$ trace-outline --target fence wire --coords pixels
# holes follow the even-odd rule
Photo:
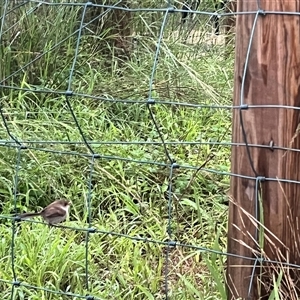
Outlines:
[[[51,47],[41,53],[36,53],[35,57],[10,74],[0,76],[0,87],[2,91],[12,90],[16,92],[28,92],[39,95],[53,96],[54,95],[64,97],[66,106],[79,133],[81,140],[73,140],[65,141],[55,137],[51,140],[40,140],[26,139],[17,135],[9,124],[4,105],[0,105],[0,111],[2,122],[9,139],[0,139],[0,145],[2,149],[10,148],[16,151],[12,204],[16,212],[19,204],[18,195],[22,156],[25,151],[40,152],[66,156],[83,157],[89,160],[88,168],[86,206],[87,214],[86,227],[62,225],[56,226],[63,230],[81,232],[85,233],[85,266],[84,283],[88,294],[84,295],[61,289],[50,289],[43,285],[37,286],[19,278],[16,259],[19,255],[16,246],[17,229],[20,219],[16,216],[1,214],[0,219],[11,222],[11,236],[10,257],[12,276],[11,280],[4,279],[0,272],[0,282],[11,285],[10,299],[22,299],[15,296],[16,290],[25,288],[71,298],[92,300],[103,299],[99,294],[93,294],[90,288],[90,263],[89,259],[90,239],[92,235],[106,236],[110,235],[117,238],[124,238],[142,243],[160,245],[164,247],[161,255],[165,257],[164,274],[164,299],[170,299],[171,288],[169,284],[171,271],[170,260],[170,254],[173,249],[181,247],[204,253],[211,253],[223,256],[230,256],[242,258],[249,261],[253,266],[253,271],[249,287],[250,296],[256,265],[263,263],[278,264],[300,269],[299,265],[270,260],[263,257],[246,257],[194,244],[181,243],[174,234],[174,177],[177,169],[189,170],[195,173],[199,171],[222,176],[234,176],[254,180],[256,191],[256,212],[255,219],[259,220],[258,210],[259,200],[259,186],[262,181],[270,181],[294,183],[299,184],[300,182],[283,178],[270,178],[260,177],[254,167],[253,162],[249,149],[253,147],[298,151],[299,149],[270,145],[249,144],[243,122],[243,110],[266,108],[281,108],[299,110],[300,107],[277,105],[253,105],[245,103],[244,98],[245,79],[248,67],[254,31],[260,15],[273,14],[278,14],[282,12],[274,12],[262,11],[259,0],[257,3],[257,10],[252,12],[241,12],[237,14],[253,14],[255,17],[249,43],[242,81],[240,100],[239,106],[210,103],[209,104],[172,101],[153,97],[153,88],[160,57],[163,37],[168,23],[174,17],[186,11],[179,6],[180,2],[166,1],[160,7],[152,8],[132,8],[122,6],[122,1],[118,1],[113,5],[92,3],[92,1],[83,3],[77,2],[23,1],[5,1],[1,4],[2,8],[0,35],[1,43],[7,31],[18,25],[21,20],[16,20],[8,29],[4,26],[12,14],[19,9],[25,7],[23,16],[24,19],[43,8],[53,7],[58,9],[62,7],[72,7],[81,8],[81,17],[78,28],[73,30],[71,34],[54,43]],[[81,42],[84,30],[96,20],[99,20],[110,12],[120,10],[138,14],[142,12],[154,14],[163,14],[162,22],[160,26],[153,56],[153,63],[149,79],[147,97],[139,95],[139,99],[133,98],[120,99],[73,91],[73,83],[80,54]],[[101,230],[93,226],[92,210],[93,206],[93,188],[95,163],[98,159],[105,162],[116,161],[156,166],[168,169],[167,195],[165,204],[167,208],[167,240],[147,238],[108,230]],[[73,98],[78,99],[87,99],[95,102],[118,103],[143,106],[147,108],[149,117],[159,137],[159,141],[105,141],[89,138],[82,128],[74,110]],[[187,107],[191,109],[207,109],[230,111],[239,110],[244,143],[235,143],[221,139],[217,141],[210,141],[204,140],[192,142],[186,141],[168,141],[163,132],[154,108],[159,107]],[[248,150],[248,158],[255,176],[248,176],[206,167],[205,163],[201,166],[179,163],[172,154],[171,148],[181,145],[205,145],[219,147],[227,147],[246,146]],[[76,37],[76,46],[69,73],[66,89],[55,88],[53,89],[35,86],[30,87],[9,83],[15,76],[21,74],[42,58],[48,55],[71,37]],[[146,145],[162,146],[165,158],[164,162],[146,159],[136,159],[114,155],[105,155],[97,150],[100,145],[112,146],[117,145]],[[221,18],[235,15],[236,13],[194,10],[191,14]],[[54,149],[56,145],[85,146],[87,151],[66,151]],[[103,9],[103,13],[86,22],[88,12],[97,7]],[[21,221],[31,224],[44,224],[46,223],[30,219]]]

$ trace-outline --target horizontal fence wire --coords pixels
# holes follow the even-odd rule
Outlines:
[[[2,104],[0,108],[2,122],[9,139],[0,138],[1,149],[6,148],[15,149],[17,154],[14,164],[15,170],[13,183],[14,189],[11,201],[15,211],[18,210],[18,187],[21,175],[20,171],[23,154],[29,151],[49,153],[87,158],[88,164],[86,207],[87,219],[85,227],[80,227],[64,225],[55,225],[63,230],[81,232],[85,233],[85,256],[84,261],[85,267],[84,282],[88,295],[83,295],[60,289],[50,289],[44,286],[36,286],[19,278],[16,263],[18,252],[16,247],[17,243],[18,225],[21,220],[18,216],[1,214],[0,219],[11,222],[11,237],[10,256],[12,276],[11,280],[3,279],[0,272],[0,282],[11,285],[11,299],[15,299],[16,290],[24,288],[41,291],[76,299],[102,299],[90,292],[90,265],[89,256],[91,236],[96,235],[104,237],[124,238],[142,243],[162,245],[165,249],[160,255],[165,257],[164,280],[164,289],[165,299],[170,299],[170,287],[169,283],[171,271],[169,257],[173,248],[184,248],[205,253],[242,258],[249,261],[253,266],[253,273],[250,281],[249,296],[254,278],[254,269],[259,264],[276,264],[300,269],[299,265],[270,260],[262,256],[258,257],[248,257],[217,250],[199,245],[182,243],[174,236],[174,197],[173,193],[174,177],[177,169],[184,169],[196,172],[200,171],[223,176],[232,176],[254,180],[256,189],[256,206],[259,202],[258,197],[259,184],[263,181],[273,181],[299,184],[300,181],[290,180],[283,178],[271,178],[259,177],[253,166],[254,176],[246,176],[198,165],[193,165],[177,162],[170,149],[182,145],[196,146],[207,145],[221,147],[230,147],[265,148],[273,150],[286,150],[299,152],[299,149],[270,145],[249,144],[243,121],[243,114],[240,115],[244,143],[234,143],[226,140],[210,141],[200,139],[196,141],[167,141],[161,129],[159,116],[155,114],[155,108],[159,106],[176,107],[186,107],[190,109],[235,110],[239,111],[264,108],[275,109],[288,109],[299,110],[300,107],[277,105],[252,105],[244,102],[244,90],[246,74],[254,31],[260,15],[275,14],[300,15],[300,13],[292,12],[263,11],[257,0],[257,10],[249,12],[224,12],[189,10],[190,14],[221,18],[245,14],[254,15],[255,17],[249,43],[242,81],[240,100],[240,105],[236,106],[232,105],[181,102],[153,98],[153,88],[166,26],[173,16],[182,14],[185,10],[180,8],[178,4],[170,1],[162,4],[162,7],[150,8],[142,7],[136,8],[124,7],[121,0],[112,5],[89,2],[80,2],[20,1],[7,1],[1,2],[2,9],[0,35],[1,42],[7,31],[5,25],[10,15],[22,7],[31,6],[24,10],[24,19],[42,8],[50,7],[57,9],[64,7],[72,7],[81,8],[81,17],[78,28],[73,30],[71,34],[51,46],[48,50],[36,54],[35,58],[26,63],[10,74],[0,77],[0,87],[2,92],[12,90],[16,92],[24,92],[37,95],[42,94],[48,96],[64,97],[67,110],[63,113],[70,115],[72,124],[78,129],[81,140],[61,140],[54,136],[52,140],[25,139],[17,136],[7,120],[9,115]],[[79,92],[73,89],[73,83],[80,52],[82,37],[88,25],[116,10],[130,12],[136,14],[143,13],[162,14],[163,16],[153,55],[153,63],[149,79],[147,95],[138,95],[138,99],[119,99],[112,97]],[[107,161],[120,161],[142,165],[149,165],[163,167],[168,170],[168,190],[165,204],[167,208],[167,236],[165,240],[147,238],[140,236],[113,231],[98,229],[93,224],[92,211],[94,203],[93,186],[95,164],[96,160]],[[106,141],[89,138],[82,128],[74,109],[75,105],[73,99],[82,99],[105,103],[119,103],[128,107],[143,106],[147,109],[149,118],[158,136],[158,141],[145,141],[141,140],[127,141]],[[20,86],[11,80],[15,76],[29,69],[36,62],[48,55],[71,37],[76,37],[75,53],[72,59],[66,89],[56,88],[50,89],[33,85],[29,87]],[[160,146],[163,151],[165,160],[157,161],[146,159],[136,159],[114,155],[107,155],[97,152],[99,144],[108,146],[119,145],[126,147],[131,145]],[[86,23],[87,13],[95,8],[102,8],[104,12]],[[80,150],[70,151],[56,149],[57,145],[81,146]],[[31,224],[44,224],[46,223],[30,219],[21,221]],[[37,114],[37,112],[21,112],[24,116]],[[248,156],[249,162],[253,165],[249,149]],[[254,218],[259,219],[257,206]],[[56,113],[54,109],[47,113]],[[20,21],[16,20],[14,26]]]

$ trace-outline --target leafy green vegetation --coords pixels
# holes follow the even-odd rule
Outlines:
[[[174,29],[174,24],[178,24],[178,16],[170,15],[164,32],[151,95],[157,102],[149,107],[159,128],[156,128],[146,103],[148,98],[150,81],[159,29],[163,18],[162,14],[153,20],[144,12],[134,16],[136,41],[129,58],[125,59],[109,46],[113,36],[104,28],[98,35],[87,26],[81,37],[73,77],[69,77],[76,50],[77,35],[69,36],[79,27],[81,7],[42,6],[37,11],[26,15],[30,6],[21,7],[6,16],[2,33],[3,43],[0,47],[0,72],[2,80],[1,95],[3,118],[0,128],[1,143],[0,204],[1,215],[10,216],[15,211],[14,200],[18,211],[33,211],[45,206],[58,197],[66,197],[72,201],[71,215],[65,226],[77,228],[88,228],[88,205],[91,159],[85,155],[89,152],[72,117],[64,94],[70,81],[74,95],[68,98],[81,130],[93,149],[101,157],[95,159],[91,185],[91,226],[99,230],[164,242],[169,239],[168,194],[170,170],[159,132],[165,141],[168,152],[180,167],[174,170],[172,185],[171,239],[183,243],[219,251],[226,251],[227,192],[230,178],[222,174],[230,169],[230,146],[217,144],[231,140],[231,111],[217,106],[232,105],[233,67],[233,52],[224,46],[223,35],[215,41],[206,18],[197,15],[198,25],[189,34],[187,29]],[[168,262],[166,258],[166,245],[107,234],[90,233],[86,258],[86,233],[79,230],[52,228],[39,223],[17,222],[15,240],[12,244],[12,220],[1,219],[0,234],[0,279],[13,282],[11,250],[15,250],[14,268],[18,280],[25,285],[15,288],[13,299],[71,299],[69,297],[29,286],[83,295],[89,294],[102,299],[164,299],[166,291],[166,274],[170,299],[224,299],[225,294],[223,269],[226,257],[182,246],[169,249]],[[0,281],[0,299],[10,299],[12,286],[8,283]],[[18,149],[6,129],[28,148],[21,150],[20,162],[17,170]],[[89,285],[86,289],[86,259],[88,260]],[[103,56],[101,51],[103,45],[108,45]],[[204,163],[206,169],[195,170]],[[194,38],[184,38],[192,34]]]

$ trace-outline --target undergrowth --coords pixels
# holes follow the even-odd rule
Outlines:
[[[178,242],[221,251],[226,251],[227,192],[230,178],[222,173],[229,171],[230,147],[218,144],[231,140],[231,111],[215,107],[232,104],[233,53],[226,51],[224,43],[216,43],[209,33],[193,44],[187,44],[179,38],[173,39],[172,28],[166,27],[151,93],[149,96],[149,84],[157,38],[151,28],[161,25],[161,18],[151,25],[141,18],[148,35],[138,37],[138,43],[127,60],[121,59],[112,51],[110,57],[104,56],[95,44],[100,40],[109,45],[109,30],[99,36],[87,29],[82,36],[73,76],[70,78],[70,70],[76,51],[76,36],[68,37],[78,26],[78,8],[44,7],[42,19],[33,13],[19,20],[11,30],[8,18],[3,35],[4,43],[1,47],[1,78],[8,78],[1,83],[1,103],[3,118],[0,128],[1,145],[0,204],[1,215],[10,216],[15,213],[14,198],[18,212],[37,210],[59,197],[66,197],[72,201],[71,215],[65,225],[76,228],[87,227],[88,180],[90,172],[90,159],[86,156],[89,152],[72,117],[64,94],[70,82],[73,95],[68,98],[81,130],[93,149],[101,157],[95,159],[92,181],[91,226],[96,229],[159,241],[168,241],[169,162],[161,142],[162,137],[171,156],[180,167],[174,170],[172,182],[173,190],[171,237]],[[225,257],[191,248],[177,247],[171,249],[166,263],[166,245],[139,241],[125,237],[91,233],[86,257],[86,235],[79,230],[52,228],[39,223],[23,222],[17,225],[14,245],[12,241],[12,220],[2,219],[0,229],[0,283],[0,299],[68,299],[70,298],[31,286],[84,295],[89,294],[102,299],[164,299],[166,291],[166,274],[170,299],[225,299],[223,267],[225,263]],[[18,280],[26,284],[16,288],[12,298],[10,283],[13,279],[11,250],[13,244],[15,253],[14,268]],[[6,129],[27,148],[21,151],[20,167],[16,170],[17,150]],[[157,102],[150,107],[159,130],[155,126],[146,102],[149,97]],[[89,289],[86,288],[86,258],[89,268]],[[59,22],[68,15],[68,23]],[[16,39],[11,33],[21,31]],[[205,168],[195,172],[206,161]],[[15,197],[16,172],[18,178]],[[66,41],[54,48],[65,37]],[[40,56],[34,63],[30,62]]]

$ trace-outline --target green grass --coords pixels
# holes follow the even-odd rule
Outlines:
[[[150,144],[161,140],[144,102],[148,97],[150,76],[153,64],[156,39],[151,28],[159,25],[159,21],[155,24],[147,25],[149,36],[140,37],[138,46],[127,61],[122,61],[116,56],[105,57],[93,46],[100,38],[88,31],[83,36],[72,82],[72,92],[113,99],[138,100],[137,104],[100,101],[86,97],[72,96],[69,100],[86,139],[103,143],[91,145],[96,153],[113,159],[100,158],[95,160],[92,182],[91,214],[93,228],[159,241],[168,241],[168,200],[167,193],[170,168],[144,162],[168,163],[162,145]],[[84,295],[90,294],[102,299],[165,299],[165,275],[168,271],[168,286],[170,299],[224,299],[224,270],[225,258],[202,251],[182,247],[170,248],[168,270],[164,245],[109,235],[91,234],[88,248],[89,290],[85,287],[85,234],[75,230],[48,227],[38,223],[23,222],[17,226],[15,242],[15,269],[18,280],[29,285]],[[66,143],[82,140],[69,111],[63,95],[36,93],[38,89],[66,90],[70,68],[74,54],[76,37],[63,44],[9,79],[5,84],[33,90],[2,89],[1,103],[7,125],[13,136],[26,143],[27,149],[21,151],[17,190],[17,208],[21,211],[35,210],[48,204],[57,197],[67,197],[73,204],[67,226],[87,228],[88,183],[90,172],[90,160],[82,155],[89,152],[83,143]],[[171,38],[171,28],[167,27],[163,42],[151,96],[158,101],[173,101],[172,105],[158,103],[150,106],[165,142],[216,142],[229,141],[231,134],[231,114],[230,110],[181,106],[179,102],[208,105],[231,105],[233,73],[233,54],[226,54],[224,45],[210,45],[202,40],[192,46]],[[227,192],[229,185],[229,177],[201,170],[195,175],[195,170],[180,167],[173,172],[172,239],[183,243],[222,251],[226,251]],[[51,25],[46,18],[26,17],[18,26],[23,29],[20,40],[11,41],[12,46],[2,46],[1,62],[10,61],[0,72],[4,78],[34,58],[37,52],[42,53],[71,33],[70,28],[76,24],[75,11],[60,11]],[[205,168],[221,172],[230,170],[230,147],[208,144],[167,144],[167,150],[180,166],[200,166],[212,155]],[[2,215],[10,215],[14,208],[14,196],[17,150],[3,145],[0,154],[0,207]],[[0,279],[11,281],[13,277],[11,263],[11,221],[2,219],[0,229]],[[44,291],[22,286],[15,289],[14,299],[71,299]],[[11,285],[0,282],[0,299],[10,299]],[[2,122],[0,128],[1,140],[10,139]],[[72,14],[68,24],[58,23],[65,13]],[[66,142],[49,144],[36,142],[53,140]],[[111,144],[108,142],[131,142],[142,142],[133,144]],[[49,15],[55,14],[55,8],[50,8]],[[102,40],[109,43],[109,35]]]

